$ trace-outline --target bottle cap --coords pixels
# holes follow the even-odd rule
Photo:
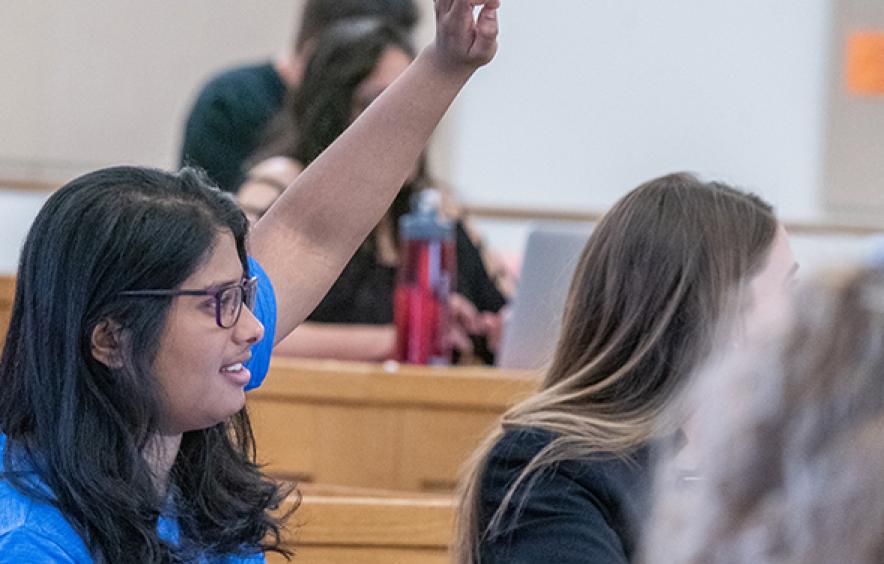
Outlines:
[[[428,188],[420,191],[413,195],[411,199],[411,211],[399,219],[400,240],[430,240],[437,241],[452,240],[454,236],[454,223],[441,215],[441,193],[436,189]]]

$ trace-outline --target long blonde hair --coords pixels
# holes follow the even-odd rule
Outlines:
[[[696,455],[698,480],[685,484],[676,478],[680,471],[674,458],[661,465],[657,498],[646,538],[646,553],[656,555],[652,561],[683,564],[786,563],[827,564],[833,562],[876,564],[884,561],[884,378],[884,269],[874,268],[826,274],[800,292],[792,309],[792,320],[782,335],[771,335],[726,356],[713,370],[702,370],[686,404],[693,414],[691,446]]]
[[[653,437],[659,413],[671,402],[682,382],[711,347],[711,330],[725,308],[730,289],[764,262],[778,226],[771,207],[757,197],[718,183],[703,183],[691,174],[679,173],[652,180],[623,197],[598,224],[582,254],[570,290],[557,349],[539,392],[505,413],[501,424],[474,454],[462,477],[456,536],[452,551],[455,562],[466,564],[478,561],[478,547],[484,539],[501,531],[506,509],[514,504],[516,510],[505,514],[516,520],[520,508],[514,497],[519,487],[521,502],[540,470],[560,462],[603,453],[624,456]],[[491,448],[509,428],[537,427],[555,433],[556,438],[533,458],[516,479],[488,523],[482,522],[481,483]]]

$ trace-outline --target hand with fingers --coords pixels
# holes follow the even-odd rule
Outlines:
[[[434,0],[437,26],[435,42],[432,47],[437,60],[441,66],[455,70],[466,70],[471,71],[490,62],[497,52],[498,12],[501,0]],[[473,14],[476,6],[481,6],[478,15]]]
[[[449,308],[449,318],[448,333],[446,337],[447,344],[457,353],[458,362],[468,364],[472,362],[474,348],[471,336],[479,334],[480,330],[480,314],[474,305],[465,297],[457,293],[449,296],[448,304]]]
[[[504,313],[480,312],[467,298],[460,294],[454,293],[449,297],[449,325],[445,343],[456,353],[457,364],[471,364],[477,361],[491,365],[499,343]]]

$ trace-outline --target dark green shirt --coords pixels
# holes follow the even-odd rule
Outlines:
[[[235,192],[244,179],[244,163],[255,151],[262,140],[267,125],[282,107],[286,91],[285,85],[270,62],[261,64],[232,68],[211,79],[201,90],[187,119],[180,159],[180,165],[191,165],[204,169],[212,180],[224,191]]]

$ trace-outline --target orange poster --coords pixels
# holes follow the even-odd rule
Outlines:
[[[864,31],[851,33],[848,38],[847,52],[846,78],[848,91],[852,94],[863,95],[884,95],[884,31]]]

